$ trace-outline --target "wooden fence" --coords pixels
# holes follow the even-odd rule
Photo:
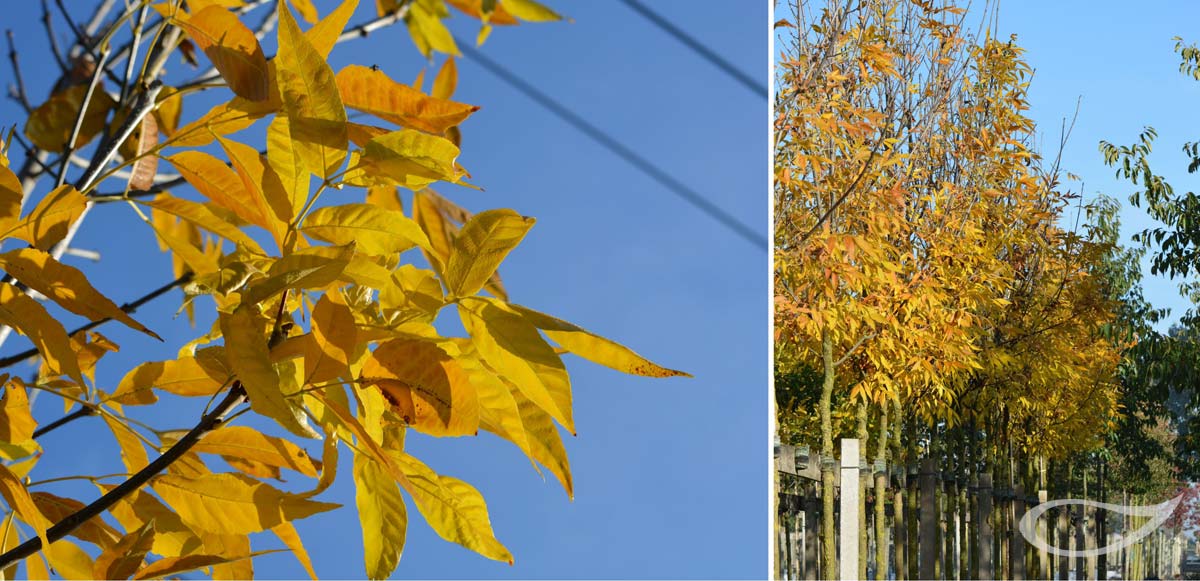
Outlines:
[[[1185,546],[1181,533],[1159,530],[1137,543],[1101,558],[1055,556],[1026,542],[1017,525],[1027,510],[1047,501],[1047,490],[1026,492],[1021,485],[998,487],[986,471],[970,481],[943,472],[928,458],[918,466],[891,467],[860,462],[858,440],[842,439],[840,459],[835,465],[838,565],[834,579],[926,579],[949,580],[980,579],[1175,579],[1180,575]],[[820,475],[823,458],[800,447],[776,446],[775,464],[778,490],[775,537],[776,553],[776,579],[807,580],[827,579],[821,560],[819,524],[821,518]],[[1079,504],[1049,509],[1036,525],[1038,536],[1057,548],[1078,550],[1099,548],[1121,540],[1121,532],[1137,529],[1143,521],[1117,514],[1106,516]],[[876,571],[876,549],[880,540],[875,538],[874,505],[881,498],[885,504],[887,569],[881,577]],[[888,489],[875,495],[874,475],[885,474]]]

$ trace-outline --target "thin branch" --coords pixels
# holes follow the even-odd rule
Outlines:
[[[165,452],[148,465],[95,501],[50,527],[46,532],[46,537],[51,543],[64,537],[91,519],[98,516],[122,499],[140,488],[190,450],[204,435],[220,426],[227,414],[246,400],[246,392],[239,382],[235,382],[225,397],[210,413],[203,416],[196,426]],[[19,560],[30,556],[42,549],[41,537],[33,537],[15,548],[0,555],[0,568],[7,567]]]
[[[41,20],[49,41],[51,52],[61,71],[65,78],[68,68],[53,28],[52,17],[48,3],[48,0],[42,0],[42,16]]]
[[[96,67],[74,123],[73,128],[67,143],[57,179],[56,187],[61,186],[65,183],[67,166],[70,156],[74,151],[78,137],[82,128],[83,121],[90,106],[90,103],[105,67],[105,63],[110,51],[105,48],[96,63]]]
[[[69,423],[80,418],[96,415],[96,408],[89,405],[85,405],[71,413],[34,431],[33,438],[35,439]]]
[[[184,285],[192,280],[193,274],[189,272],[169,283],[158,288],[135,300],[121,305],[120,310],[130,314],[145,304],[163,295],[177,287]],[[0,359],[0,368],[5,368],[38,354],[37,348],[31,348],[22,352]],[[105,318],[92,321],[71,331],[70,335],[91,330],[111,320],[111,318]]]
[[[12,30],[8,29],[6,32],[9,48],[9,57],[13,70],[15,81],[15,92],[13,96],[22,106],[28,114],[33,109],[28,99],[20,67]]]

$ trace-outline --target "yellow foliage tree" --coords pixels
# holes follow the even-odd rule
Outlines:
[[[357,509],[363,523],[366,576],[384,579],[396,569],[404,544],[410,505],[442,536],[490,559],[511,562],[514,558],[494,534],[483,498],[471,484],[435,472],[404,449],[408,430],[435,436],[475,436],[483,429],[511,442],[573,493],[571,472],[557,425],[574,432],[571,384],[561,356],[568,352],[626,373],[655,377],[687,375],[655,364],[618,344],[510,300],[496,271],[536,222],[506,208],[471,214],[430,188],[437,182],[471,186],[459,157],[459,128],[479,107],[452,100],[457,77],[453,59],[446,60],[429,93],[357,64],[334,72],[326,59],[338,43],[402,21],[422,54],[459,52],[443,21],[455,9],[481,21],[480,43],[494,26],[562,18],[533,0],[376,0],[377,18],[347,29],[359,0],[344,0],[322,14],[310,0],[143,1],[101,3],[70,51],[67,71],[43,104],[33,105],[18,75],[19,96],[30,114],[21,135],[10,134],[0,151],[21,143],[30,153],[19,169],[0,156],[0,238],[26,244],[0,254],[0,324],[31,339],[36,349],[3,359],[5,367],[37,354],[41,372],[30,382],[5,374],[0,427],[0,489],[9,510],[0,533],[0,570],[11,579],[20,563],[29,578],[45,578],[48,566],[67,578],[157,578],[203,569],[217,579],[253,576],[250,535],[270,531],[316,576],[293,522],[337,507],[318,498],[335,481],[339,453],[352,453]],[[86,215],[102,204],[122,204],[142,218],[172,259],[177,280],[121,308],[92,286],[84,272],[59,262]],[[137,364],[109,391],[94,382],[96,361],[119,346],[92,329],[113,319],[157,339],[151,328],[129,316],[140,304],[182,286],[189,315],[202,295],[216,304],[216,323],[168,360]],[[37,438],[69,421],[98,415],[115,437],[129,477],[115,486],[94,478],[104,494],[89,502],[39,492],[28,476],[42,456]],[[161,394],[210,399],[205,415],[191,429],[159,431],[127,418],[126,407],[156,405]],[[28,410],[31,389],[55,394],[76,410],[54,424],[37,427]],[[189,84],[168,88],[159,78],[170,55],[212,66]],[[180,124],[181,110],[194,94],[222,88],[233,94],[190,123]],[[92,322],[70,333],[31,294],[35,292]],[[232,422],[246,412],[270,418],[294,437],[281,439]],[[285,470],[316,480],[306,493],[286,492],[267,483]],[[443,336],[433,324],[446,316],[459,317],[467,336]],[[245,144],[235,135],[254,124],[266,126],[266,144]],[[274,25],[278,51],[267,58],[259,41]],[[50,191],[23,216],[21,208],[35,189],[48,183]],[[294,438],[320,441],[321,458],[311,457]],[[81,150],[95,141],[81,172],[68,171]],[[187,184],[201,194],[199,201],[169,191]],[[214,471],[205,460],[220,456],[234,471]],[[341,190],[337,205],[317,204],[331,190]],[[266,13],[254,29],[243,21],[255,10]],[[349,109],[369,115],[367,122],[350,122]],[[413,191],[410,210],[402,207],[401,190]],[[77,542],[98,546],[94,560]],[[413,264],[418,251],[430,268]]]

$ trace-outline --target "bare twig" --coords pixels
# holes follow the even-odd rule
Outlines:
[[[64,75],[68,72],[68,68],[62,52],[59,46],[52,22],[52,17],[48,3],[48,0],[42,0],[42,16],[41,20],[47,36],[52,55],[59,66],[61,71]]]
[[[96,63],[96,67],[82,103],[66,146],[66,150],[60,164],[60,168],[56,186],[62,186],[65,182],[69,158],[73,152],[86,115],[100,78],[105,68],[105,63],[110,51],[107,49],[103,49]]]
[[[44,426],[39,428],[33,432],[33,438],[35,439],[69,423],[80,418],[85,417],[92,416],[97,414],[96,408],[90,405],[84,405],[75,411]]]
[[[97,517],[117,502],[140,488],[186,453],[206,434],[219,427],[229,412],[246,400],[246,393],[240,382],[236,380],[223,400],[210,412],[204,415],[192,429],[165,452],[141,470],[96,500],[47,529],[46,536],[50,543],[61,539],[91,519]],[[30,556],[43,548],[41,538],[35,536],[15,548],[0,555],[0,568],[6,567],[19,560]]]
[[[9,57],[13,70],[15,81],[15,85],[13,97],[24,109],[28,114],[33,109],[28,99],[19,63],[18,55],[15,46],[13,32],[9,28],[6,32],[9,48]]]
[[[186,284],[192,280],[193,274],[189,272],[133,301],[121,305],[120,310],[126,313],[132,313],[145,304],[159,297],[176,288]],[[0,369],[8,367],[38,354],[37,348],[31,348],[10,356],[0,358]],[[91,321],[71,331],[70,335],[91,330],[111,320],[111,318],[105,318]]]

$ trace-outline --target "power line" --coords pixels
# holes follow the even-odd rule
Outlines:
[[[751,243],[765,251],[769,246],[765,236],[743,223],[696,191],[677,180],[669,174],[562,104],[533,86],[474,48],[471,43],[455,37],[460,50],[504,81],[557,116],[632,165],[692,205]]]
[[[638,0],[622,0],[622,2],[640,14],[661,29],[677,39],[705,59],[725,72],[743,85],[763,98],[768,98],[768,92],[765,84],[756,81],[744,72],[697,40],[662,16],[653,11]]]

